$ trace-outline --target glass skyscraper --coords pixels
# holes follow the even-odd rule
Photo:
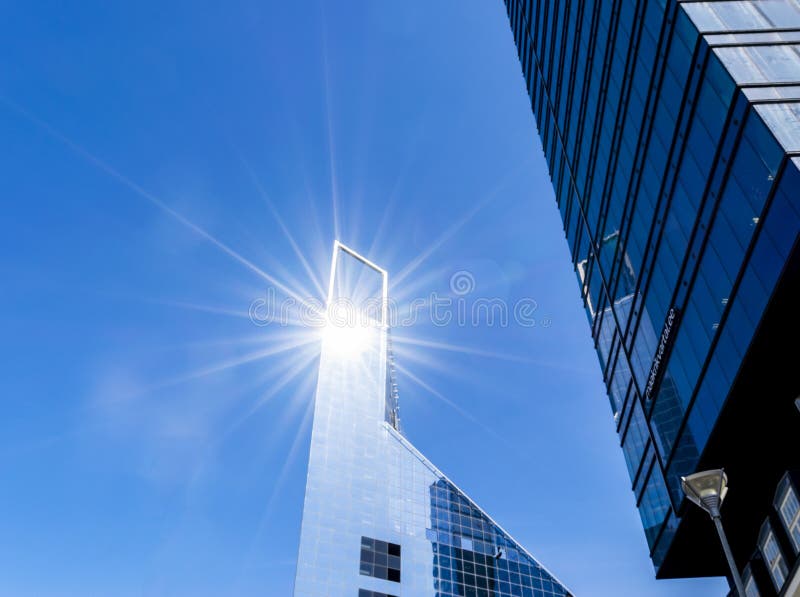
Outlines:
[[[334,253],[328,302],[330,323],[324,334],[320,362],[294,597],[508,597],[566,597],[571,593],[430,462],[399,431],[397,396],[385,308],[387,273],[337,242]]]
[[[800,468],[800,416],[792,403],[800,391],[798,339],[800,195],[800,2],[796,0],[717,1],[635,0],[505,0],[506,6],[612,410],[650,552],[659,577],[726,575],[725,563],[708,517],[683,499],[679,477],[701,469],[725,467],[732,486],[723,511],[738,566],[747,579],[749,594],[800,594],[799,538],[796,469]]]

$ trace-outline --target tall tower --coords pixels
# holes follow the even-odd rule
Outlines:
[[[524,549],[409,443],[399,430],[396,387],[392,373],[387,310],[387,272],[338,242],[335,242],[328,299],[328,323],[322,343],[294,597],[438,597],[463,596],[486,597],[565,597],[571,594]]]
[[[723,575],[728,570],[706,515],[686,503],[679,478],[696,471],[724,467],[732,483],[724,510],[735,559],[751,594],[800,594],[799,417],[792,403],[800,392],[795,345],[800,328],[800,248],[800,0],[683,1],[679,0],[504,0],[612,409],[653,563],[659,578]]]

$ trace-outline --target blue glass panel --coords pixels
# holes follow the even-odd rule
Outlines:
[[[652,467],[650,475],[639,506],[639,510],[648,544],[652,548],[670,507],[669,497],[661,470],[657,464]]]
[[[761,104],[756,106],[757,111],[786,151],[800,151],[800,104],[792,103],[784,104]],[[800,54],[793,57],[798,70],[800,72]],[[795,80],[800,80],[800,73],[798,72]]]

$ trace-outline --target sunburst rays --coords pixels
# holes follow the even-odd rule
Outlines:
[[[242,273],[275,290],[274,307],[291,299],[295,304],[276,317],[245,334],[195,339],[183,346],[225,347],[219,352],[225,355],[142,385],[138,390],[142,395],[202,382],[215,376],[246,369],[251,376],[253,365],[264,368],[254,382],[260,386],[252,399],[231,404],[226,418],[215,424],[208,444],[212,450],[240,431],[260,411],[273,404],[278,396],[289,400],[272,424],[286,433],[287,426],[298,424],[284,466],[278,471],[257,534],[271,514],[289,470],[294,464],[300,449],[298,443],[309,423],[313,407],[314,364],[319,354],[321,327],[309,324],[307,314],[323,315],[326,282],[319,277],[331,255],[322,253],[318,247],[330,247],[332,238],[319,238],[319,227],[311,226],[311,234],[299,235],[277,206],[253,162],[240,154],[240,161],[253,193],[267,209],[264,213],[279,231],[272,242],[285,244],[292,261],[276,264],[272,269],[235,249],[234,243],[214,235],[164,200],[30,112],[4,99],[4,103],[165,216],[178,223],[240,267]],[[416,296],[429,296],[428,288],[452,273],[452,268],[431,265],[438,252],[495,200],[517,169],[511,171],[492,189],[465,207],[464,211],[425,248],[409,256],[404,239],[388,232],[398,210],[397,197],[408,165],[403,165],[372,234],[364,245],[380,255],[367,255],[398,275],[388,277],[399,312],[409,314]],[[427,397],[441,403],[468,422],[502,441],[502,437],[473,414],[464,404],[424,379],[426,367],[442,375],[455,375],[455,368],[447,364],[452,355],[462,354],[542,366],[549,365],[522,355],[498,352],[447,341],[448,335],[427,328],[428,337],[421,336],[421,327],[406,325],[392,332],[401,387],[414,388],[417,398]],[[330,186],[331,229],[337,239],[358,238],[365,230],[343,230],[343,223],[353,224],[361,219],[344,213],[346,206],[341,200],[337,175],[330,67],[323,45],[323,65]],[[212,304],[204,300],[178,300],[159,297],[145,297],[151,304],[244,320],[253,319],[252,304]],[[407,260],[397,267],[380,259],[403,255]],[[426,300],[417,305],[424,310],[431,306]],[[308,194],[309,181],[302,181]],[[318,221],[315,209],[311,221]],[[304,412],[298,422],[297,412]]]

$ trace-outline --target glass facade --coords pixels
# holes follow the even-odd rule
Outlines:
[[[779,492],[775,504],[786,532],[790,539],[794,552],[796,553],[800,552],[800,503],[795,488],[787,476],[783,481],[779,487]]]
[[[406,440],[398,428],[396,385],[393,381],[386,317],[377,316],[358,328],[359,350],[343,349],[342,334],[325,334],[321,351],[301,534],[294,593],[295,597],[457,597],[567,597],[569,591]],[[336,243],[330,298],[362,296],[365,288],[385,293],[386,273]]]
[[[769,522],[764,522],[759,540],[759,546],[765,563],[777,591],[782,589],[786,579],[788,571],[783,555]]]
[[[623,0],[596,2],[584,0],[504,0],[605,381],[614,418],[654,566],[659,574],[685,513],[679,477],[694,472],[709,444],[741,367],[789,260],[796,254],[800,214],[800,0],[684,2],[673,0]]]

